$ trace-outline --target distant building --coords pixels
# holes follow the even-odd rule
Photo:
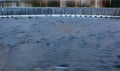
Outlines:
[[[22,6],[20,7],[25,6],[25,3],[21,0],[0,0],[0,7],[19,7]]]
[[[0,7],[12,7],[10,6],[15,7],[21,6],[20,7],[26,6],[24,7],[28,6],[31,7],[29,6],[36,7],[98,7],[96,8],[101,7],[116,7],[116,6],[120,7],[120,0],[0,0]]]
[[[48,5],[49,7],[49,3],[52,2],[55,4],[56,3],[58,3],[60,7],[102,7],[102,4],[103,0],[44,0],[43,1],[47,7]],[[41,1],[42,1],[42,0],[41,0]]]

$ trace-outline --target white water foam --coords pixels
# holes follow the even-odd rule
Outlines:
[[[77,15],[71,14],[53,14],[49,15],[1,15],[0,18],[6,18],[19,17],[85,17],[98,18],[116,18],[120,19],[120,16],[114,16],[100,15],[79,15],[75,14]]]

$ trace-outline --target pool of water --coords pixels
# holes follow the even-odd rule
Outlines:
[[[93,18],[63,17],[20,17],[18,18],[0,18],[0,70],[5,71],[59,71],[60,68],[66,68],[68,69],[64,71],[120,71],[120,47],[119,49],[120,43],[120,20],[116,19],[100,18]],[[54,69],[54,68],[58,68],[59,69]]]

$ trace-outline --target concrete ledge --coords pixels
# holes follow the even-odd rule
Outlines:
[[[94,18],[107,18],[116,19],[120,19],[120,16],[109,16],[105,15],[107,16],[103,15],[74,15],[68,14],[62,15],[59,14],[55,15],[1,15],[0,18],[13,18],[26,17],[30,18],[34,17],[32,18],[37,17],[81,17]]]

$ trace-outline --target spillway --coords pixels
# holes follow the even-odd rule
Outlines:
[[[116,16],[120,16],[120,8],[62,8],[56,7],[50,8],[52,7],[48,8],[50,7],[46,8],[40,7],[34,7],[36,8],[32,7],[33,8],[30,7],[28,8],[0,8],[0,15],[45,15],[52,14],[50,15],[55,14],[71,14],[86,15],[103,15]]]

